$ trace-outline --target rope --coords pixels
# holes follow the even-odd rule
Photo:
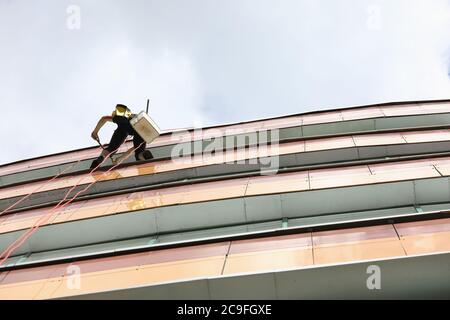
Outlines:
[[[35,222],[33,226],[25,233],[23,234],[0,255],[0,259],[5,253],[9,255],[8,253],[13,245],[18,241],[24,237],[28,238],[31,234],[30,234],[37,225],[44,219],[60,207],[62,203],[66,200],[70,193],[81,183],[84,178],[85,177],[81,177],[78,181],[65,195],[63,199],[45,215]],[[90,171],[89,174],[91,174],[101,166],[110,156],[113,153],[119,149],[122,146],[118,146],[120,147],[118,148],[112,152],[107,154],[103,161]],[[28,236],[27,236],[29,233],[30,235]]]
[[[96,183],[101,180],[97,180],[92,182],[82,190],[80,191],[67,202],[63,205],[61,205],[67,198],[71,191],[81,182],[82,179],[68,191],[63,199],[53,208],[47,214],[42,217],[26,232],[12,243],[0,256],[0,258],[3,257],[0,262],[0,266],[8,259],[10,255],[26,241],[42,224],[47,222],[50,218],[53,212],[57,210],[65,207],[72,202],[82,193],[86,191],[92,187]],[[133,152],[142,146],[146,142],[142,142],[139,146],[133,148],[129,155],[125,157],[112,167],[102,174],[103,175],[108,173],[114,169],[131,156]],[[91,170],[90,175],[100,166],[105,162],[110,155],[118,150],[122,146],[119,146],[116,150],[108,154],[102,162],[98,166]]]
[[[74,167],[81,162],[82,158],[75,163],[67,167],[61,172],[56,175],[52,178],[41,185],[23,197],[7,208],[0,212],[0,216],[4,214],[9,211],[22,202],[28,198],[33,194],[37,192],[50,183],[69,170]]]

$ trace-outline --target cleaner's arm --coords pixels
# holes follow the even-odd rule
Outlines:
[[[98,122],[94,130],[91,135],[92,138],[97,141],[99,140],[98,134],[99,130],[103,127],[104,124],[108,122],[112,122],[113,117],[111,116],[103,116]]]

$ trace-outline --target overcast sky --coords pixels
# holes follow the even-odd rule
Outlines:
[[[450,98],[449,64],[450,36],[450,0],[160,0],[156,1],[94,0],[39,0],[0,0],[0,53],[1,143],[0,164],[27,158],[94,145],[89,135],[100,116],[111,113],[116,103],[128,104],[134,111],[144,110],[147,97],[151,99],[150,113],[162,129],[200,126],[323,109],[394,101]],[[99,135],[106,144],[115,125],[110,125]]]

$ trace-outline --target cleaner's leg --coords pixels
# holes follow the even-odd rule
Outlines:
[[[153,156],[149,150],[146,150],[146,144],[144,140],[137,132],[132,132],[134,133],[133,138],[133,142],[134,148],[138,148],[135,150],[135,157],[137,161],[142,160],[148,160],[153,158]],[[140,146],[139,148],[136,147]]]
[[[125,130],[121,130],[121,128],[120,127],[115,130],[108,146],[105,150],[103,150],[100,156],[92,162],[90,169],[92,169],[96,167],[101,163],[102,163],[106,156],[110,153],[113,153],[110,155],[112,155],[117,152],[117,150],[120,146],[125,140],[127,138],[128,134]]]

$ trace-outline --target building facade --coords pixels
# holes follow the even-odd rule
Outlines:
[[[114,167],[108,159],[101,169],[90,173],[89,165],[99,152],[98,146],[13,163],[0,166],[0,299],[310,299],[449,298],[450,291],[450,100],[391,103],[306,113],[206,128],[165,132],[147,147],[154,155],[154,160],[135,162],[130,159]],[[126,150],[132,142],[127,142],[118,152]]]

